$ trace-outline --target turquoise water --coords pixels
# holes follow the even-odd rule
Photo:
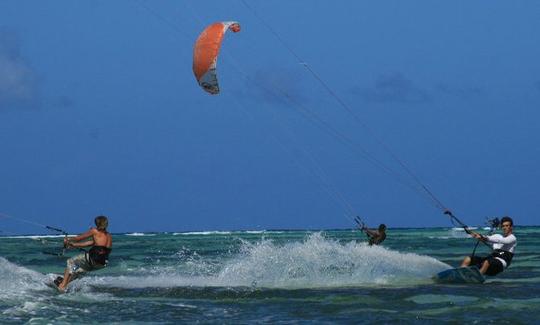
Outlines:
[[[415,229],[389,229],[387,239],[381,247],[367,247],[362,235],[352,230],[310,231],[261,231],[123,234],[114,235],[114,247],[109,266],[72,283],[67,294],[59,294],[44,284],[64,269],[67,256],[61,257],[42,254],[43,250],[52,251],[58,248],[62,238],[53,236],[0,236],[0,323],[151,322],[155,323],[208,322],[222,323],[279,322],[413,323],[459,322],[540,323],[540,255],[536,249],[540,243],[540,227],[516,227],[515,232],[518,239],[517,252],[511,267],[498,277],[490,278],[482,285],[437,285],[430,279],[435,273],[458,265],[464,255],[470,254],[474,243],[462,230],[447,228]],[[487,249],[480,246],[479,253],[486,253]]]

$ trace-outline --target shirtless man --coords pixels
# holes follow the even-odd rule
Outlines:
[[[377,230],[371,229],[366,228],[368,227],[362,226],[361,231],[365,232],[368,238],[368,242],[370,246],[373,245],[378,245],[382,243],[386,238],[386,225],[384,224],[380,224]]]
[[[72,258],[68,259],[63,278],[59,277],[54,281],[60,291],[64,292],[68,284],[74,279],[87,272],[103,268],[107,265],[112,246],[112,235],[107,231],[108,223],[108,219],[104,216],[99,216],[95,218],[96,228],[92,228],[88,231],[75,237],[64,239],[64,245],[68,248],[80,248],[92,246],[89,251],[78,255]]]

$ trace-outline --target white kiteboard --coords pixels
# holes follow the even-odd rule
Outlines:
[[[439,283],[456,284],[482,284],[485,280],[484,276],[479,271],[478,267],[474,266],[470,266],[468,267],[462,267],[450,269],[440,272],[432,278]]]

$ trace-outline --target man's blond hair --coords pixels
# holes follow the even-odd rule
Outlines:
[[[95,223],[98,230],[105,231],[107,230],[108,224],[108,219],[106,216],[100,215],[102,216],[97,216],[95,219]]]

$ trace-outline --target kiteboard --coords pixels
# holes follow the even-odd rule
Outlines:
[[[52,281],[47,281],[45,284],[50,287],[59,291],[61,290],[58,287],[58,285],[63,281],[63,277],[62,276],[58,276]]]
[[[470,266],[468,267],[462,267],[450,269],[443,271],[439,273],[433,277],[435,281],[439,283],[456,284],[482,284],[485,280],[484,276],[479,271],[478,267],[474,266]]]

